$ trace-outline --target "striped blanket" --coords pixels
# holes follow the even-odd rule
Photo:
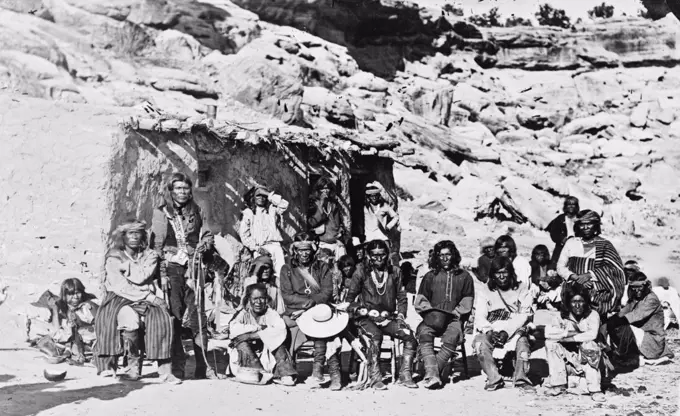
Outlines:
[[[598,237],[593,241],[596,251],[596,255],[595,259],[588,259],[580,257],[570,257],[568,263],[568,267],[573,273],[580,274],[591,272],[596,276],[591,291],[590,291],[594,309],[598,311],[601,315],[605,315],[613,310],[620,305],[624,293],[625,285],[625,277],[622,260],[613,245],[607,240]]]
[[[120,332],[118,328],[117,315],[124,306],[130,306],[139,314],[145,316],[144,335],[145,358],[153,360],[170,359],[173,333],[172,317],[164,308],[144,302],[133,302],[108,291],[95,318],[95,328],[97,340],[94,350],[99,362],[105,363],[107,360],[103,357],[119,356],[124,353]]]

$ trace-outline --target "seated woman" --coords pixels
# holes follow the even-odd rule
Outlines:
[[[166,302],[156,294],[154,280],[157,275],[159,257],[155,251],[148,248],[147,240],[146,223],[132,220],[120,225],[116,230],[114,236],[117,245],[107,253],[105,263],[105,279],[104,284],[107,292],[95,320],[95,328],[97,336],[95,351],[98,374],[104,371],[116,371],[118,357],[124,353],[124,348],[121,344],[121,330],[129,365],[125,378],[134,381],[141,377],[142,357],[158,361],[158,371],[162,381],[173,384],[182,384],[171,372],[171,353],[173,330],[173,322]],[[145,323],[143,346],[140,338],[140,319],[143,315]]]
[[[264,373],[273,373],[274,381],[284,385],[293,386],[297,375],[291,356],[284,343],[287,336],[287,328],[285,322],[276,311],[268,306],[271,302],[267,288],[262,282],[247,286],[244,298],[244,307],[229,324],[229,330],[232,341],[230,347],[235,350],[230,353],[231,360],[230,365],[233,374],[237,376],[240,368],[249,368],[258,370]]]
[[[532,315],[533,296],[526,282],[518,282],[511,258],[499,256],[492,261],[488,285],[488,289],[478,294],[475,306],[475,330],[476,334],[473,340],[473,346],[487,379],[485,390],[493,391],[505,386],[496,363],[496,359],[505,359],[508,353],[515,350],[516,356],[514,366],[514,385],[518,387],[531,384],[527,374],[529,370],[530,346],[525,327]]]
[[[43,319],[30,319],[29,338],[40,337],[31,342],[54,361],[60,361],[70,356],[69,363],[73,365],[81,365],[85,363],[85,350],[91,348],[95,340],[94,321],[99,306],[92,301],[95,296],[86,292],[83,283],[77,278],[66,279],[62,284],[59,298],[47,290],[33,306],[41,309],[30,315],[39,317]]]
[[[583,210],[578,213],[575,222],[575,237],[568,238],[557,261],[557,272],[565,281],[563,288],[572,283],[578,283],[589,289],[594,308],[604,319],[609,314],[618,310],[624,292],[625,278],[622,261],[617,251],[611,242],[601,237],[601,218],[596,212],[589,210]]]
[[[604,395],[601,390],[601,349],[596,341],[600,325],[599,314],[591,309],[591,301],[588,289],[578,284],[569,286],[565,291],[561,316],[556,318],[554,322],[545,328],[546,344],[546,350],[549,372],[547,395],[556,396],[566,392],[577,394],[589,394],[594,401],[604,401]]]
[[[645,363],[656,364],[669,361],[674,355],[666,341],[666,333],[664,327],[664,314],[663,307],[658,297],[651,289],[651,283],[643,272],[637,272],[630,278],[628,292],[628,301],[619,312],[607,321],[607,329],[612,342],[613,354],[612,361],[615,367],[636,367]]]
[[[252,262],[250,273],[250,277],[244,280],[244,288],[247,288],[251,285],[258,283],[262,285],[266,288],[269,298],[269,302],[268,306],[273,310],[280,315],[285,312],[285,307],[281,292],[276,283],[277,279],[274,273],[274,267],[272,258],[265,255],[261,255]],[[243,305],[246,305],[244,297]]]

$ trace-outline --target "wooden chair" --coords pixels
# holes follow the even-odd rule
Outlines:
[[[387,355],[386,360],[389,360],[390,365],[390,369],[392,377],[392,383],[396,382],[397,378],[397,357],[401,356],[401,351],[402,347],[400,339],[392,339],[389,335],[384,335],[380,350],[380,359],[383,360],[383,355]]]

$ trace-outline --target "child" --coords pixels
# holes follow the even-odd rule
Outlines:
[[[33,314],[32,317],[39,317],[34,321],[29,318],[26,326],[29,333],[29,341],[47,355],[52,362],[61,362],[68,359],[71,365],[82,365],[85,361],[85,346],[91,347],[95,341],[94,320],[98,307],[92,300],[96,297],[86,292],[83,284],[78,278],[67,279],[62,283],[59,298],[47,290],[39,300],[31,305],[40,308],[45,308],[50,312]],[[30,331],[33,327],[36,338],[31,341]]]

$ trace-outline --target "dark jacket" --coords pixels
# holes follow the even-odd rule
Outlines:
[[[320,207],[320,201],[316,200],[311,200],[308,211],[308,225],[311,231],[312,230],[323,225],[325,229],[323,234],[318,235],[320,241],[329,244],[335,244],[338,240],[337,236],[339,232],[344,230],[342,222],[340,206],[334,201],[330,200],[326,202],[325,207]]]
[[[310,272],[312,276],[317,282],[319,286],[319,290],[314,290],[309,294],[305,293],[306,287],[305,280],[297,268],[293,267],[289,264],[285,264],[282,268],[280,278],[280,289],[285,307],[284,315],[289,316],[294,312],[307,309],[318,304],[326,304],[332,301],[333,289],[332,270],[326,262],[315,260],[310,267]]]
[[[387,265],[387,280],[384,289],[385,291],[383,295],[379,294],[376,286],[371,277],[371,268],[362,263],[358,265],[350,283],[346,301],[353,302],[355,301],[360,305],[368,308],[391,313],[400,313],[406,317],[408,301],[406,291],[403,283],[400,269],[391,265]]]
[[[474,295],[474,283],[472,278],[468,272],[461,269],[457,271],[451,271],[449,275],[446,271],[442,270],[438,272],[432,271],[428,272],[423,278],[416,299],[416,308],[418,311],[418,305],[425,305],[426,309],[418,312],[426,312],[428,308],[442,311],[453,314],[460,318],[469,315],[473,307]]]

